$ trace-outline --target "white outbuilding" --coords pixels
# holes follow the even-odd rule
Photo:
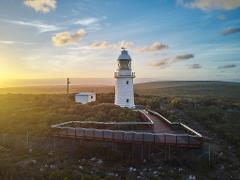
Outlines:
[[[83,104],[86,104],[87,103],[96,101],[96,93],[92,92],[81,92],[75,95],[75,102]]]

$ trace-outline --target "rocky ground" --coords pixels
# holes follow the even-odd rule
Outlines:
[[[16,162],[14,166],[18,171],[18,177],[21,179],[36,179],[40,178],[49,179],[80,179],[78,178],[87,179],[152,179],[190,179],[188,180],[198,179],[198,175],[197,175],[173,161],[165,162],[167,161],[151,161],[144,159],[142,161],[134,162],[133,161],[129,162],[127,161],[115,162],[94,157],[88,158],[84,158],[76,159],[66,155],[61,157],[56,155],[51,151],[47,156],[29,158]]]
[[[170,149],[170,155],[168,148],[152,148],[150,152],[145,151],[144,157],[142,158],[137,155],[137,151],[132,154],[131,148],[125,146],[120,148],[123,152],[112,150],[109,145],[101,147],[99,144],[90,143],[81,144],[70,141],[69,142],[65,141],[64,144],[58,143],[55,147],[55,151],[50,150],[48,151],[38,151],[36,149],[29,149],[25,151],[18,152],[5,148],[1,146],[1,159],[0,174],[3,179],[21,179],[25,180],[36,179],[145,179],[187,179],[191,180],[198,179],[207,179],[211,178],[218,179],[236,179],[233,173],[228,172],[231,165],[224,162],[220,159],[224,160],[225,152],[218,154],[219,158],[214,156],[209,168],[207,153],[206,155],[207,149],[200,150]],[[70,146],[66,148],[63,146]]]

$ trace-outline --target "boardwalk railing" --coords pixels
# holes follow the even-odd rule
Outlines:
[[[93,124],[97,124],[110,125],[108,124],[117,125],[146,125],[153,126],[153,122],[146,113],[150,113],[156,116],[161,120],[163,120],[170,125],[174,124],[159,114],[153,111],[148,111],[141,110],[140,113],[144,117],[146,122],[103,122],[81,121],[72,121],[66,122],[51,126],[52,132],[53,132],[53,136],[67,138],[71,138],[87,140],[103,141],[107,141],[115,143],[144,143],[160,145],[168,145],[182,147],[199,147],[203,144],[203,139],[202,135],[198,133],[184,124],[180,124],[182,127],[191,132],[191,134],[182,134],[160,133],[152,133],[144,132],[128,131],[116,130],[102,129],[88,128],[78,127],[78,124],[87,124],[85,123]]]
[[[199,133],[188,126],[182,123],[174,122],[172,122],[167,119],[158,113],[154,111],[150,110],[148,110],[149,113],[153,115],[166,122],[168,125],[172,126],[176,126],[176,125],[192,134],[198,137],[202,137],[200,138],[204,137]]]
[[[153,127],[153,121],[145,114],[148,112],[140,110],[139,112],[140,118],[143,121],[139,121],[121,122],[106,122],[88,121],[70,121],[50,126],[53,127],[51,128],[64,126],[79,127],[87,128],[89,127],[99,129],[117,129],[121,128],[133,130],[131,129],[140,129],[148,131],[151,131]]]
[[[197,136],[189,135],[185,134],[181,134],[159,133],[149,133],[143,132],[125,131],[113,130],[101,129],[85,128],[63,127],[52,127],[52,128],[54,132],[54,136],[59,137],[72,138],[76,138],[81,139],[90,140],[109,141],[119,143],[146,143],[157,144],[174,145],[182,147],[197,147],[201,146],[201,142],[199,141]]]
[[[52,127],[55,127],[68,125],[71,124],[71,126],[74,126],[72,127],[77,126],[83,124],[95,124],[110,125],[151,125],[154,123],[148,122],[104,122],[88,121],[70,121],[62,123],[54,125],[50,126]]]

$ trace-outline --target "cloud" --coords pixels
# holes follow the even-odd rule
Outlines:
[[[236,64],[228,64],[226,65],[220,66],[217,68],[222,69],[226,69],[238,67],[237,66]]]
[[[159,60],[159,61],[154,63],[150,63],[149,65],[155,67],[165,67],[170,64],[171,64],[171,58],[166,58]]]
[[[106,41],[102,41],[100,42],[95,42],[90,45],[90,47],[95,48],[104,49],[109,47],[111,45]]]
[[[94,24],[99,21],[99,19],[92,17],[88,17],[90,18],[86,18],[78,20],[75,22],[73,23],[76,24],[86,26],[93,24]]]
[[[123,48],[129,49],[127,48],[132,48],[134,44],[132,41],[122,41],[117,44],[117,48],[120,48],[118,49]]]
[[[183,55],[177,55],[175,58],[176,61],[183,60],[185,60],[193,58],[195,56],[192,54],[185,54]]]
[[[62,28],[59,27],[54,25],[47,24],[37,21],[29,21],[31,22],[25,21],[11,20],[1,19],[0,21],[13,24],[17,24],[18,25],[32,27],[37,28],[40,33],[49,32],[56,31]]]
[[[123,40],[118,42],[112,43],[111,43],[107,41],[97,41],[92,43],[88,45],[88,48],[92,49],[94,48],[105,49],[107,48],[116,49],[120,50],[121,48],[130,49],[134,51],[140,51],[140,48],[135,47],[133,42],[131,41],[127,41]],[[153,43],[147,50],[145,49],[143,50],[141,47],[141,51],[155,51],[159,50],[164,47],[161,46],[166,46],[158,43]],[[189,57],[187,57],[177,56],[176,59],[187,58]],[[184,56],[186,56],[185,54]],[[190,56],[189,58],[191,58]]]
[[[99,22],[106,19],[105,15],[104,17],[98,17],[100,18],[93,17],[89,17],[76,20],[71,21],[74,23],[72,24],[84,26],[86,30],[87,29],[89,31],[96,31],[102,29],[102,24]]]
[[[192,65],[188,65],[189,69],[199,69],[203,67],[199,64],[190,64]]]
[[[153,44],[147,47],[139,48],[137,48],[137,51],[142,52],[149,52],[160,51],[166,49],[168,49],[168,46],[159,42],[154,42]]]
[[[13,41],[0,41],[0,44],[5,44],[12,45],[16,43]]]
[[[190,1],[182,0],[177,0],[177,4],[181,5],[185,7],[192,8],[197,8],[205,11],[208,10],[212,10],[216,9],[223,10],[230,10],[235,9],[240,7],[240,1],[238,0],[195,0],[188,2]]]
[[[119,49],[124,48],[128,49],[132,48],[134,44],[132,43],[134,42],[128,41],[122,41],[115,43],[110,43],[106,41],[101,41],[99,42],[95,42],[90,45],[91,48],[108,48]]]
[[[38,12],[47,13],[51,11],[51,10],[55,10],[56,8],[56,0],[25,0],[24,3],[27,6],[32,8],[36,11]]]
[[[227,35],[234,34],[235,33],[239,33],[240,32],[240,28],[229,28],[225,30],[224,30],[222,34],[226,36]]]
[[[30,42],[25,42],[11,41],[7,41],[3,40],[5,41],[0,40],[0,44],[13,45],[31,45],[36,43]]]
[[[73,34],[71,34],[68,32],[62,32],[55,34],[52,38],[52,42],[53,42],[55,46],[64,46],[66,45],[75,43],[81,39],[86,36],[87,32],[83,29],[80,29],[79,31]]]
[[[150,63],[149,65],[155,67],[159,67],[164,68],[171,65],[172,64],[183,61],[193,58],[195,56],[192,54],[186,54],[182,55],[178,55],[174,57],[169,58],[165,58],[158,61],[154,63]]]

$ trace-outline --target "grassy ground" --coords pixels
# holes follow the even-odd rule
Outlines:
[[[82,145],[75,146],[71,143],[66,142],[58,147],[63,150],[69,146],[74,147],[80,147],[75,152],[71,147],[68,152],[49,154],[51,149],[48,145],[48,141],[35,141],[37,147],[48,147],[45,150],[36,150],[33,146],[30,152],[27,145],[27,137],[26,130],[30,131],[30,135],[43,135],[50,124],[75,118],[85,119],[95,117],[97,121],[109,118],[109,114],[115,118],[123,118],[131,119],[132,114],[127,110],[119,110],[109,106],[104,107],[93,105],[89,106],[75,105],[72,98],[69,98],[63,95],[50,94],[46,95],[16,95],[11,94],[5,95],[0,95],[0,125],[1,129],[0,148],[0,177],[18,177],[30,179],[33,177],[37,179],[119,179],[165,179],[187,179],[192,175],[199,179],[237,179],[240,175],[240,138],[239,130],[240,126],[240,85],[237,83],[213,82],[157,82],[155,83],[139,84],[135,86],[135,98],[136,104],[142,104],[148,106],[162,114],[172,121],[180,121],[199,131],[211,139],[211,166],[209,169],[208,164],[206,150],[199,152],[195,150],[191,152],[185,150],[179,154],[172,152],[171,160],[166,161],[161,157],[164,155],[163,148],[159,149],[148,161],[133,161],[119,157],[119,153],[113,154],[109,153],[109,148],[102,148],[92,144],[90,148]],[[112,103],[114,98],[114,93],[101,94],[98,94],[98,102]],[[22,134],[9,139],[3,134],[16,133]],[[124,157],[131,154],[131,147],[128,151],[124,151]],[[47,89],[41,89],[40,93],[45,93]],[[52,93],[58,93],[53,87]],[[99,159],[103,159],[103,163],[99,163]],[[21,88],[21,93],[27,92]],[[89,111],[94,112],[89,114],[84,112]],[[97,158],[92,159],[96,154]],[[109,111],[115,109],[113,113]],[[106,92],[113,92],[112,90]]]
[[[101,121],[105,122],[110,121],[139,121],[138,113],[130,110],[126,108],[121,108],[112,104],[107,103],[103,104],[94,103],[87,105],[76,104],[74,101],[73,96],[61,95],[51,95],[47,94],[39,95],[30,95],[24,94],[20,95],[12,94],[8,94],[4,95],[0,95],[0,133],[25,133],[27,132],[40,135],[47,134],[49,129],[50,125],[62,122],[71,121]]]

